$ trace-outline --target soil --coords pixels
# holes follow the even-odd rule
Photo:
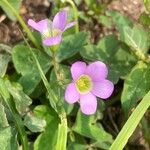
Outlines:
[[[143,0],[118,0],[120,1],[116,0],[114,2],[113,0],[111,4],[109,4],[108,8],[112,10],[116,10],[119,11],[124,14],[130,17],[135,20],[139,20],[138,19],[142,12],[143,13],[145,10],[145,8],[143,4]]]
[[[37,20],[41,20],[42,19],[50,16],[51,15],[50,11],[52,7],[52,2],[48,2],[48,0],[23,0],[23,2],[22,6],[20,10],[20,14],[23,16],[25,21],[26,21],[30,18]],[[99,3],[110,3],[108,6],[108,9],[113,10],[117,10],[130,17],[133,19],[137,20],[142,12],[144,11],[144,7],[142,1],[143,0],[113,0],[110,2],[110,0],[98,0]],[[4,43],[10,45],[12,45],[22,40],[22,37],[18,30],[19,26],[17,22],[13,22],[8,19],[2,10],[0,12],[0,43]],[[97,38],[107,34],[109,31],[102,27],[103,26],[96,25],[94,30],[92,32],[94,33],[90,33],[93,35],[94,39],[98,39]],[[95,32],[95,30],[97,31],[101,31],[99,32]],[[95,33],[98,33],[98,35],[95,35]]]

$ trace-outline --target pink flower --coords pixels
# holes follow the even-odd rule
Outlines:
[[[73,82],[68,85],[65,92],[65,99],[68,103],[72,104],[76,102],[79,102],[80,104],[81,110],[84,114],[89,115],[93,114],[96,112],[97,106],[97,101],[96,96],[103,99],[106,99],[111,96],[112,93],[114,89],[114,86],[112,82],[106,79],[108,74],[108,70],[106,66],[103,62],[99,61],[94,62],[90,64],[87,66],[85,62],[78,61],[71,65],[71,73],[73,80]]]
[[[28,25],[29,25],[33,28],[41,33],[43,37],[43,44],[48,46],[55,45],[59,44],[61,41],[62,37],[62,33],[67,29],[75,25],[77,23],[75,22],[67,23],[67,12],[63,10],[59,12],[55,15],[55,16],[52,23],[50,20],[46,19],[42,20],[38,22],[33,21],[35,20],[29,19],[28,21]]]

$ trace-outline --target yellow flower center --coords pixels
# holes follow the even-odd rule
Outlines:
[[[81,75],[76,82],[76,87],[79,93],[81,94],[85,94],[89,92],[92,88],[93,84],[91,78],[87,75]]]
[[[61,32],[62,31],[58,29],[54,29],[48,30],[48,29],[43,32],[43,37],[46,38],[54,37],[60,34]]]

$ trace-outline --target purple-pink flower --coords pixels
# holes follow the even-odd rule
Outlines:
[[[112,93],[114,89],[114,84],[110,81],[106,79],[108,74],[108,70],[106,66],[103,62],[99,61],[94,62],[90,64],[87,66],[85,62],[78,61],[71,65],[71,73],[73,80],[67,87],[65,93],[65,99],[68,103],[72,104],[76,102],[78,102],[80,103],[80,107],[82,112],[87,115],[90,115],[95,113],[97,108],[97,101],[96,97],[103,98],[101,99],[106,99],[111,96]]]
[[[59,12],[54,16],[53,22],[49,21],[51,20],[45,19],[38,22],[33,21],[35,20],[29,19],[28,21],[28,25],[29,25],[36,30],[40,32],[43,37],[43,44],[49,46],[56,45],[60,43],[62,38],[62,33],[67,29],[75,25],[76,23],[77,22],[73,22],[67,23],[67,12],[64,10],[63,10]]]

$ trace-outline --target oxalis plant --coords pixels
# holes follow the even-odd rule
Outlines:
[[[29,18],[27,22],[20,16],[19,11],[21,4],[21,0],[0,0],[0,6],[3,10],[9,19],[18,21],[21,27],[18,29],[24,40],[12,46],[10,46],[0,43],[0,141],[0,150],[17,150],[19,149],[28,150],[32,149],[37,150],[92,150],[96,149],[115,150],[130,149],[130,138],[136,133],[138,129],[142,132],[143,138],[148,146],[150,143],[150,131],[149,124],[146,113],[150,105],[150,64],[149,49],[150,45],[149,38],[149,31],[150,19],[149,15],[150,9],[150,0],[144,0],[143,3],[147,12],[141,15],[138,22],[132,20],[118,12],[104,10],[105,6],[99,6],[96,2],[91,0],[85,1],[85,5],[91,10],[87,14],[78,10],[77,7],[81,1],[75,3],[71,0],[63,0],[54,3],[56,7],[54,17],[48,18],[43,18],[43,20],[35,20]],[[100,38],[94,44],[91,41],[90,31],[88,32],[80,29],[79,23],[85,22],[86,25],[92,23],[92,15],[99,20],[102,25],[108,28],[115,27],[116,32]],[[113,106],[115,107],[119,105],[120,108],[121,118],[114,119],[112,116],[117,112],[114,111],[108,112],[108,107]],[[103,119],[108,114],[109,118]],[[13,71],[9,71],[10,66]],[[69,19],[69,15],[73,16]]]

